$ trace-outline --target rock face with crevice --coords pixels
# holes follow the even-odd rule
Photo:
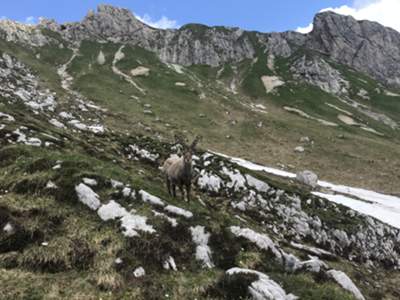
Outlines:
[[[395,30],[383,26],[375,22],[365,21],[357,21],[352,17],[344,16],[330,12],[327,12],[316,15],[314,22],[314,29],[308,36],[305,46],[310,49],[323,53],[336,62],[352,67],[367,74],[384,83],[389,85],[400,86],[400,33]]]
[[[400,87],[400,33],[377,23],[368,21],[358,21],[351,17],[329,12],[317,14],[314,20],[314,28],[312,32],[305,35],[295,32],[271,33],[262,33],[245,31],[238,28],[224,27],[210,27],[198,24],[189,24],[177,29],[171,29],[165,30],[153,28],[141,22],[129,10],[108,5],[99,5],[97,11],[90,11],[82,21],[62,24],[58,24],[52,20],[42,20],[38,26],[24,26],[16,22],[4,21],[0,22],[0,36],[4,36],[9,40],[37,46],[42,46],[53,41],[41,34],[39,29],[43,28],[60,33],[63,38],[75,44],[85,40],[108,41],[133,44],[154,52],[165,62],[183,65],[203,64],[213,66],[255,58],[261,51],[280,57],[288,57],[298,50],[303,49],[321,54],[333,61],[348,66],[365,73],[386,85]]]
[[[296,60],[292,65],[291,70],[294,75],[294,78],[306,81],[308,83],[316,86],[320,88],[326,92],[337,95],[346,95],[348,92],[349,82],[344,79],[339,71],[334,68],[328,63],[323,59],[319,57],[314,57],[310,58],[305,56],[303,56]]]

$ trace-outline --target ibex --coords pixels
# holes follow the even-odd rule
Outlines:
[[[182,200],[184,200],[184,186],[186,189],[186,193],[187,201],[190,201],[191,186],[192,180],[192,156],[196,146],[199,141],[201,137],[197,136],[191,145],[187,146],[185,142],[180,137],[175,137],[184,148],[183,156],[180,157],[176,155],[172,156],[165,161],[162,167],[162,171],[165,173],[166,183],[169,195],[176,197],[176,186],[178,186],[181,192]]]

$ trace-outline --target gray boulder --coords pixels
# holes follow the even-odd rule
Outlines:
[[[310,187],[315,188],[318,186],[318,176],[314,173],[311,171],[305,170],[307,171],[304,171],[297,173],[296,178],[297,181]]]

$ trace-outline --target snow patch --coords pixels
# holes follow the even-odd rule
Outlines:
[[[321,198],[323,198],[335,203],[343,205],[365,215],[371,216],[396,228],[400,229],[400,199],[396,197],[392,197],[398,199],[394,201],[387,201],[377,198],[372,201],[355,199],[351,197],[343,195],[337,194],[335,195],[318,192],[313,192],[313,194]]]
[[[219,153],[211,151],[208,151],[216,155],[229,159],[230,161],[250,170],[257,171],[263,171],[267,173],[272,174],[283,177],[294,178],[297,176],[295,174],[280,170],[260,165],[243,159],[229,156]],[[208,154],[211,155],[213,154]]]
[[[340,194],[336,195],[314,192],[315,195],[333,202],[341,204],[361,213],[374,217],[379,220],[392,226],[400,229],[400,197],[387,195],[368,190],[340,185],[336,185],[325,181],[318,181],[319,186],[330,190]],[[220,153],[209,151],[211,153],[229,159],[230,161],[250,170],[257,171],[261,171],[283,177],[290,178],[296,178],[296,174],[264,166],[239,158],[228,156]],[[207,158],[209,158],[211,154],[207,154]]]

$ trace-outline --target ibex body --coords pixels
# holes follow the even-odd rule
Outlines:
[[[189,147],[183,142],[184,150],[183,156],[179,157],[176,155],[172,156],[163,163],[162,169],[165,175],[168,193],[174,197],[176,197],[176,186],[178,186],[180,190],[182,195],[182,199],[184,199],[184,187],[186,191],[187,200],[190,201],[191,186],[192,180],[192,157],[194,149],[199,141],[199,137],[197,137]]]

